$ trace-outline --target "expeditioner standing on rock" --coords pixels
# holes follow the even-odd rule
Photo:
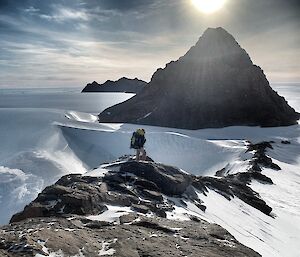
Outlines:
[[[142,160],[145,161],[146,159],[146,152],[144,148],[144,145],[146,141],[145,134],[145,130],[143,129],[137,129],[133,134],[131,138],[131,141],[130,148],[136,149],[136,161]],[[141,158],[140,160],[140,156],[142,154]]]

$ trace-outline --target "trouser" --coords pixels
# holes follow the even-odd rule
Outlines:
[[[143,161],[147,160],[146,159],[146,152],[144,148],[143,147],[139,149],[136,149],[136,161],[142,160]],[[142,153],[142,157],[141,155]]]

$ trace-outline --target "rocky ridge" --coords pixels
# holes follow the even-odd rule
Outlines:
[[[213,127],[220,127],[240,125],[253,126],[283,126],[295,124],[299,117],[299,113],[289,106],[285,99],[277,94],[271,87],[261,68],[253,64],[247,52],[241,48],[232,35],[222,28],[208,28],[199,40],[185,55],[174,62],[167,64],[165,68],[156,71],[147,87],[138,95],[124,102],[111,107],[103,111],[99,116],[99,122],[110,122],[131,123],[190,129],[195,129]]]
[[[253,179],[263,183],[273,184],[272,180],[261,173],[262,168],[266,167],[276,170],[280,169],[267,155],[267,150],[272,147],[272,142],[263,142],[256,144],[247,142],[247,152],[252,153],[248,172],[231,174],[224,169],[217,172],[215,177],[205,177],[191,175],[177,168],[157,163],[149,158],[144,162],[137,162],[125,156],[119,160],[105,165],[106,173],[98,176],[68,175],[63,177],[53,185],[48,187],[31,203],[25,207],[23,211],[13,216],[10,225],[0,228],[0,256],[47,256],[51,253],[60,254],[64,256],[97,256],[101,255],[126,256],[199,256],[200,251],[202,256],[260,256],[260,255],[236,241],[232,235],[218,225],[209,223],[201,218],[201,213],[205,212],[206,208],[201,198],[212,190],[220,194],[228,200],[237,197],[267,215],[272,215],[272,210],[259,195],[248,186]],[[189,204],[193,204],[198,210],[197,214],[187,212],[185,221],[176,220],[176,208],[184,208]]]
[[[91,83],[87,84],[87,85],[82,91],[82,93],[91,92],[117,92],[134,93],[136,94],[143,90],[144,88],[147,84],[147,82],[140,80],[136,78],[135,79],[131,79],[124,77],[116,81],[107,80],[104,84],[99,84],[95,81]]]

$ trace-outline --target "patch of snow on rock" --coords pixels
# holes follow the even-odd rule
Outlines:
[[[130,208],[130,207],[115,206],[111,205],[106,205],[108,209],[104,212],[98,215],[94,215],[88,216],[85,218],[92,220],[100,221],[104,221],[112,223],[116,223],[119,224],[120,222],[119,218],[124,215],[126,215],[133,212]]]
[[[113,254],[117,251],[115,249],[111,248],[110,249],[110,245],[116,243],[117,241],[117,239],[115,239],[113,240],[108,242],[102,241],[102,247],[99,251],[99,256],[100,256],[115,255]]]

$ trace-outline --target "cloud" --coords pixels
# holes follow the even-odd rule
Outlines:
[[[25,8],[24,11],[29,13],[33,13],[40,12],[40,9],[35,8],[32,6],[28,7],[30,8]]]
[[[193,10],[189,0],[57,0],[48,1],[26,0],[4,1],[0,0],[0,86],[15,85],[37,86],[42,85],[53,86],[65,85],[82,86],[93,79],[99,82],[124,76],[149,80],[156,69],[163,66],[170,61],[178,59],[196,42],[201,34],[207,27],[223,26],[236,37],[241,44],[250,54],[254,61],[264,69],[269,79],[275,81],[284,81],[295,80],[300,77],[299,57],[300,47],[300,36],[297,32],[300,25],[299,6],[299,0],[252,0],[230,0],[223,12],[214,17],[205,17],[197,11]]]
[[[100,1],[94,0],[92,1],[87,1],[88,4],[88,2],[93,6],[99,6],[103,9],[113,10],[126,11],[139,10],[147,8],[151,6],[156,3],[152,0],[142,0],[144,1],[138,0],[125,0],[127,1],[121,0],[102,0]],[[155,1],[157,2],[161,2],[159,1]]]
[[[75,9],[67,7],[60,5],[53,5],[52,7],[53,11],[48,13],[42,13],[39,9],[32,7],[25,9],[24,11],[31,14],[31,15],[35,15],[39,17],[48,21],[52,21],[60,23],[68,21],[87,21],[90,19],[89,15],[86,11],[86,10],[82,8],[80,9]]]

